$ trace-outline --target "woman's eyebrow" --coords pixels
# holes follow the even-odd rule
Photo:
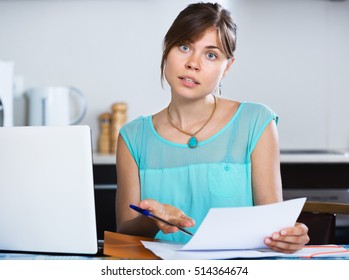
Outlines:
[[[204,47],[207,49],[217,49],[221,52],[223,53],[221,49],[218,47],[213,45],[211,46],[212,45]]]

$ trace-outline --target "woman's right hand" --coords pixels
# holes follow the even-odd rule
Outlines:
[[[185,215],[185,213],[179,209],[171,205],[167,204],[162,204],[156,200],[150,199],[146,199],[139,202],[138,206],[143,209],[149,211],[153,214],[161,218],[181,227],[191,227],[195,225],[195,221],[191,218]],[[166,233],[173,233],[179,231],[178,227],[174,226],[170,226],[160,221],[154,219],[157,226],[162,232]]]

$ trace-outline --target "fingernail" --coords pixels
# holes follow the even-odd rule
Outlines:
[[[280,237],[281,236],[277,233],[276,233],[272,235],[272,238],[275,239],[279,239]]]
[[[287,233],[287,231],[286,230],[282,230],[281,233],[281,235],[286,235]]]
[[[271,244],[271,242],[270,238],[266,238],[265,241],[266,244]]]

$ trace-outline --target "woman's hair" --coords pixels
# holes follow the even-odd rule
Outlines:
[[[167,57],[170,51],[173,47],[198,38],[209,28],[213,27],[217,29],[218,37],[222,45],[223,51],[226,54],[227,58],[233,58],[236,45],[236,26],[232,19],[229,11],[223,8],[217,3],[198,3],[194,4],[190,4],[182,11],[179,14],[172,24],[164,38],[163,45],[163,51],[161,63],[161,77],[163,80],[164,74],[164,69]]]

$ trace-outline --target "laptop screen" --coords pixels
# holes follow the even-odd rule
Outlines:
[[[97,254],[97,240],[95,210],[91,139],[91,132],[89,126],[71,126],[49,127],[40,126],[36,127],[0,127],[0,250],[38,252],[86,254]]]

